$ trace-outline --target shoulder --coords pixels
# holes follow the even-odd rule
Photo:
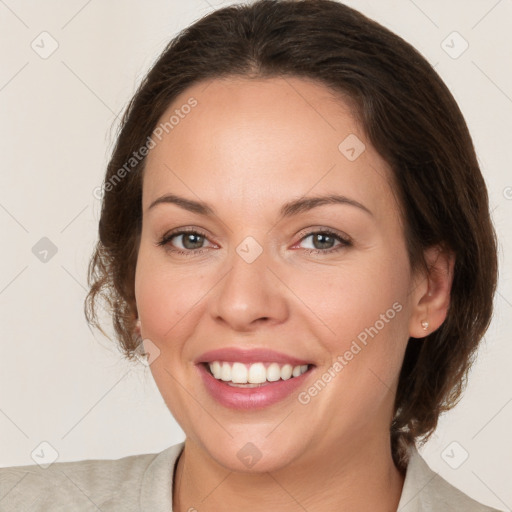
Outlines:
[[[455,510],[463,510],[467,512],[500,512],[500,511],[477,502],[442,478],[439,474],[433,471],[421,456],[415,447],[411,447],[409,454],[409,460],[403,489],[397,512],[447,512]]]
[[[121,458],[104,460],[98,459],[69,462],[56,462],[45,469],[37,465],[18,466],[5,468],[0,468],[0,510],[7,512],[27,509],[33,512],[69,510],[79,511],[100,510],[105,512],[113,510],[133,511],[138,510],[146,478],[149,470],[158,467],[168,470],[173,464],[180,451],[181,444],[170,447],[159,453],[134,455]]]

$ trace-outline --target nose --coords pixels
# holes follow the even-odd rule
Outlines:
[[[271,262],[265,251],[254,261],[249,263],[234,251],[227,266],[228,271],[216,288],[216,293],[211,296],[210,309],[212,316],[216,322],[224,323],[232,329],[241,332],[249,332],[261,324],[276,325],[286,321],[290,312],[284,286],[276,276],[276,272],[270,268]]]

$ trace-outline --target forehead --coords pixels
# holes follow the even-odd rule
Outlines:
[[[299,197],[309,193],[340,193],[373,205],[376,210],[393,208],[394,199],[390,181],[390,169],[370,144],[346,100],[320,83],[294,77],[261,79],[237,78],[216,79],[195,84],[178,96],[160,119],[160,137],[152,136],[156,144],[147,157],[144,181],[143,201],[145,208],[160,193],[179,192],[201,196],[210,195],[217,201],[232,201],[234,197],[246,197],[258,202],[275,201],[282,203],[282,198]]]

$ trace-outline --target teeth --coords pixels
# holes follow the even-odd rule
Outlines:
[[[271,382],[274,382],[279,380],[281,376],[280,366],[276,363],[272,363],[267,369],[267,380]]]
[[[238,362],[231,363],[225,362],[215,361],[209,364],[210,371],[216,379],[235,384],[260,384],[266,382],[275,382],[281,379],[286,380],[291,378],[300,376],[307,371],[309,365],[301,365],[293,366],[289,364],[281,365],[277,363],[271,363],[266,367],[264,363],[259,362],[248,365],[244,363]]]
[[[217,361],[216,361],[211,364],[210,365],[210,369],[216,379],[220,379],[221,375],[221,366],[219,362]]]
[[[261,383],[265,382],[267,378],[265,366],[261,363],[255,363],[249,366],[248,378],[247,382],[256,384],[257,383]]]
[[[245,365],[241,363],[235,362],[231,368],[231,381],[234,383],[248,383],[248,371]],[[228,363],[223,363],[226,364]]]
[[[293,369],[293,367],[289,364],[285,364],[281,369],[281,376],[280,374],[281,379],[286,380],[287,380],[292,377]],[[307,366],[306,364],[306,368],[307,370]]]
[[[221,370],[221,374],[220,376],[221,380],[226,381],[231,381],[231,367],[228,362],[227,364],[225,361],[222,365]]]

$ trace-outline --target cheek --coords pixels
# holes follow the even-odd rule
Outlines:
[[[167,339],[175,339],[180,331],[184,334],[190,322],[195,307],[204,295],[207,285],[203,277],[186,269],[174,269],[160,259],[147,257],[143,249],[139,255],[135,278],[135,291],[138,314],[142,325],[142,335],[157,342],[163,342]]]
[[[334,268],[331,275],[324,275],[310,282],[315,284],[301,289],[297,294],[308,299],[306,303],[314,314],[311,318],[319,327],[315,330],[317,338],[330,358],[330,363],[319,372],[318,379],[310,388],[302,390],[308,397],[322,396],[316,403],[319,413],[327,416],[337,410],[352,411],[349,416],[335,420],[346,425],[338,430],[356,431],[366,426],[369,418],[374,416],[377,411],[387,411],[392,406],[394,389],[399,374],[408,336],[407,306],[408,280],[403,260],[380,265],[376,262],[352,266],[346,271]],[[323,382],[328,382],[324,390]]]
[[[408,337],[407,296],[409,283],[407,259],[397,253],[384,258],[381,252],[379,259],[372,257],[348,264],[343,268],[335,268],[306,280],[301,280],[294,289],[312,312],[312,320],[322,324],[318,332],[322,332],[321,341],[333,360],[339,355],[347,355],[346,359],[358,360],[361,365],[366,361],[388,374],[393,373],[400,364],[403,350]]]

